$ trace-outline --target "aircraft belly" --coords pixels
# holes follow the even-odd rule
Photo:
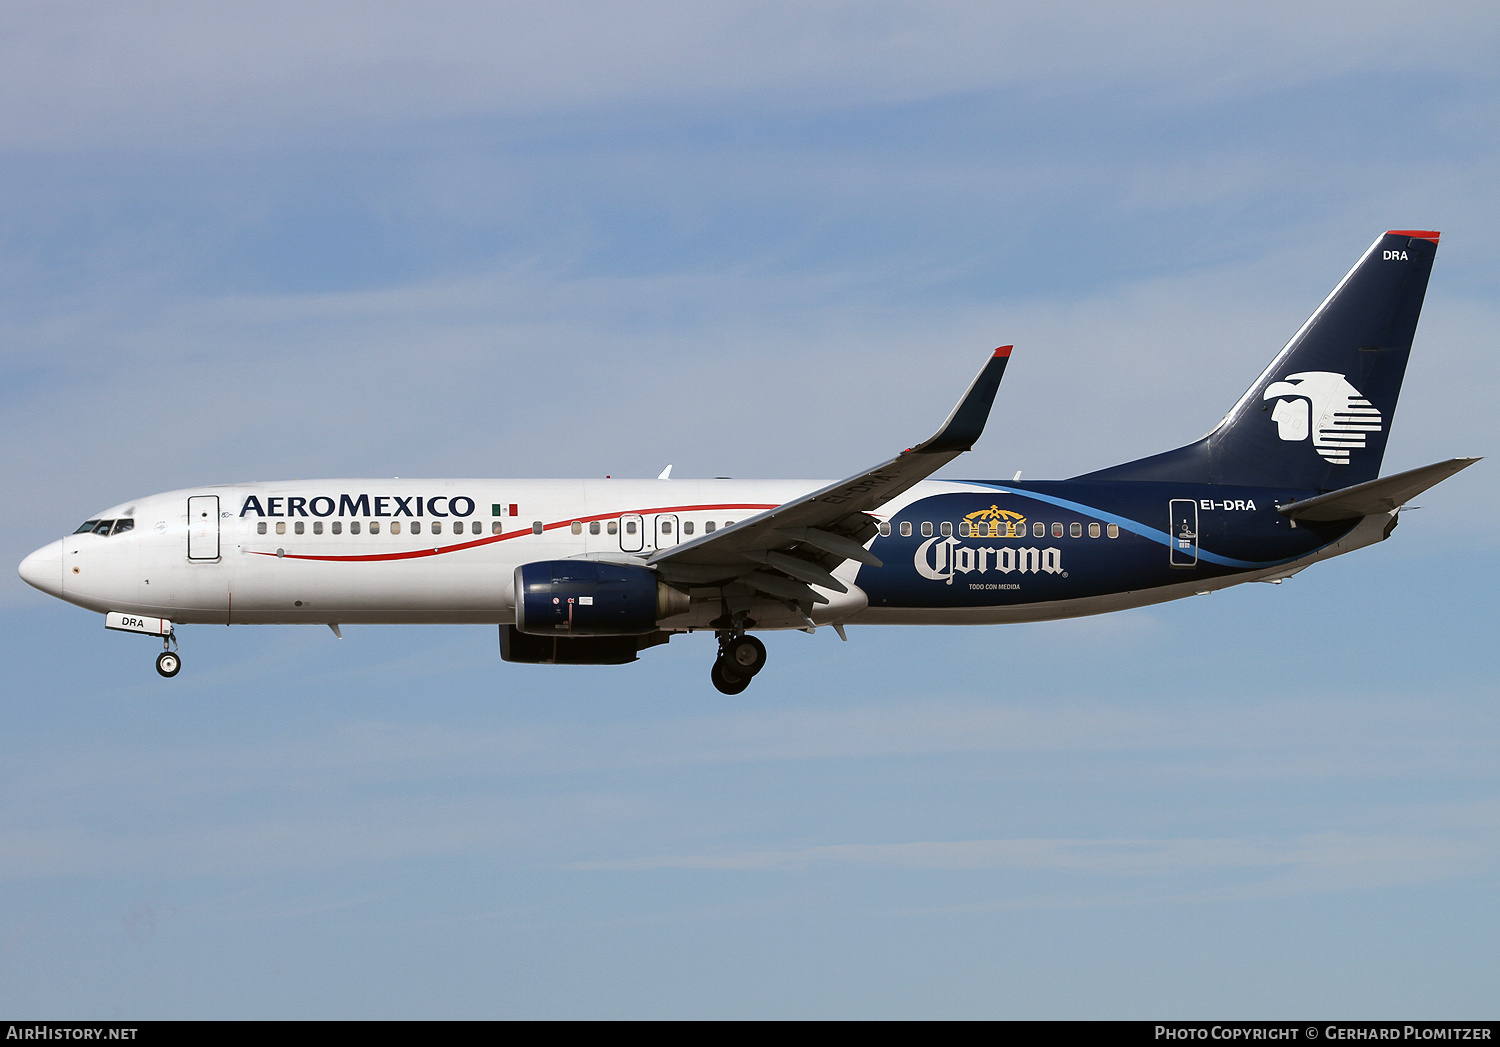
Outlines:
[[[237,574],[234,595],[235,622],[303,621],[324,622],[496,622],[513,620],[512,563],[484,556],[367,562],[330,561],[257,556],[253,562],[242,562]]]

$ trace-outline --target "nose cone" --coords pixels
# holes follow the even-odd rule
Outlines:
[[[34,587],[52,596],[62,596],[62,541],[58,540],[29,554],[21,563],[18,570],[21,578]]]

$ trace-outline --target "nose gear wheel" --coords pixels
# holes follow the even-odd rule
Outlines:
[[[181,668],[181,658],[176,649],[177,641],[174,628],[163,636],[163,652],[156,658],[156,670],[163,678],[171,678],[176,676]]]

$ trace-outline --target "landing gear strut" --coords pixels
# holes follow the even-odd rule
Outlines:
[[[738,632],[726,632],[720,634],[719,652],[711,671],[711,679],[716,689],[725,694],[739,694],[747,688],[751,678],[765,666],[767,658],[766,650],[760,639]]]
[[[181,666],[181,659],[179,654],[173,649],[176,645],[175,631],[166,634],[163,638],[164,650],[156,658],[156,670],[163,678],[171,678],[179,673]]]

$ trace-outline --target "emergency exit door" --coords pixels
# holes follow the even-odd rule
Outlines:
[[[619,538],[621,550],[627,552],[643,551],[645,538],[642,516],[636,515],[625,515],[620,518],[619,525]]]
[[[657,549],[667,549],[679,542],[679,523],[676,515],[656,515],[655,520],[655,544]]]
[[[188,498],[188,560],[207,561],[218,560],[220,556],[220,525],[218,496],[193,496]]]
[[[1191,499],[1172,499],[1170,503],[1170,566],[1187,568],[1196,566],[1198,558],[1198,506],[1196,501]]]

